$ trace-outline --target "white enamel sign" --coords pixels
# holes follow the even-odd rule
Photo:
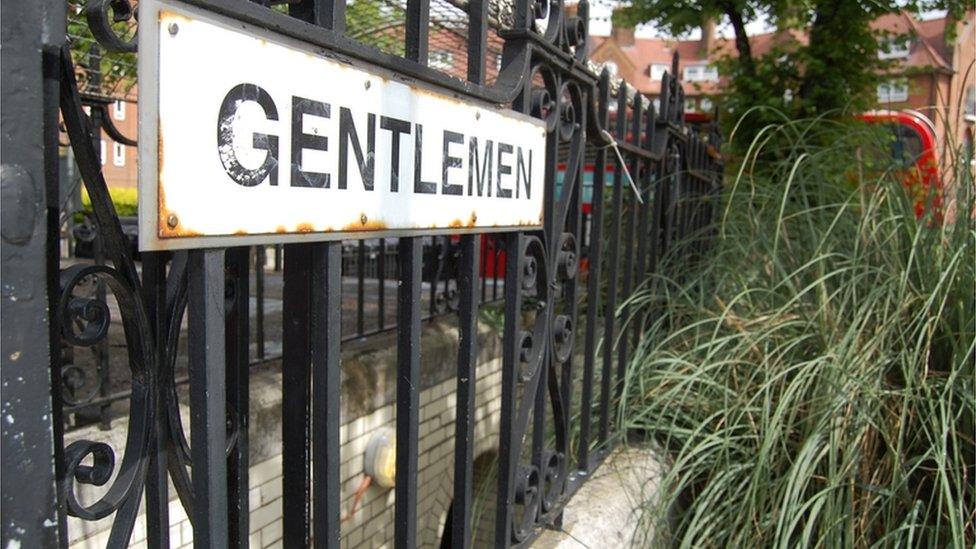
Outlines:
[[[542,226],[545,134],[543,122],[489,105],[465,100],[332,59],[288,39],[174,3],[147,0],[140,3],[140,167],[139,182],[140,248],[148,250],[338,239],[366,232],[403,235],[503,230]]]

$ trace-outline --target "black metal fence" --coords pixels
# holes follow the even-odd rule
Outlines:
[[[547,122],[547,145],[544,229],[500,234],[390,238],[266,247],[141,253],[137,258],[108,193],[96,145],[106,104],[102,97],[80,92],[67,33],[65,0],[3,3],[2,223],[3,545],[64,546],[68,540],[66,515],[94,521],[114,514],[110,547],[126,546],[143,502],[151,547],[168,547],[169,478],[194,525],[194,544],[203,547],[244,546],[248,543],[248,400],[250,363],[271,357],[263,324],[268,264],[282,271],[281,334],[284,546],[336,547],[339,540],[339,357],[343,342],[385,330],[397,331],[395,546],[416,545],[420,324],[431,316],[456,313],[459,324],[454,497],[444,543],[467,548],[471,541],[473,411],[478,309],[490,301],[504,302],[502,412],[495,537],[497,546],[527,546],[545,526],[559,525],[564,504],[611,451],[612,418],[632,346],[640,336],[638,325],[621,334],[618,308],[651,277],[675,242],[696,234],[701,238],[686,250],[702,254],[721,172],[715,131],[693,131],[683,123],[683,92],[677,80],[665,74],[658,108],[587,61],[587,3],[568,16],[561,1],[536,0],[447,2],[467,18],[462,31],[467,78],[429,66],[431,0],[397,2],[403,16],[398,48],[378,48],[347,34],[343,0],[258,1],[184,0],[192,4],[395,72],[457,94],[503,104]],[[92,204],[87,236],[93,260],[62,261],[59,252],[69,215],[58,175],[60,126],[64,129]],[[92,36],[109,51],[134,53],[134,41],[116,33],[135,11],[127,0],[87,0],[85,11]],[[106,444],[84,440],[63,444],[69,415],[110,424],[109,406],[127,400],[128,432],[121,457]],[[121,317],[130,380],[124,390],[110,391],[107,346],[112,301]],[[174,388],[188,382],[192,447],[187,442]],[[75,494],[76,484],[107,485],[100,500],[82,503]],[[76,354],[93,352],[98,367],[90,384],[76,364]],[[186,339],[186,376],[176,374],[180,337]],[[257,326],[250,326],[251,283],[256,289]]]

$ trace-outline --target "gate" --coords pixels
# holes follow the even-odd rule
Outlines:
[[[528,546],[545,527],[558,527],[565,504],[616,443],[613,420],[632,347],[640,337],[640,326],[622,323],[627,299],[657,272],[661,259],[679,241],[698,237],[681,251],[689,261],[705,252],[721,172],[716,131],[685,126],[682,86],[667,73],[656,105],[587,60],[587,2],[570,14],[561,0],[390,0],[401,20],[378,47],[348,32],[344,0],[180,0],[185,4],[281,35],[334,56],[381,68],[401,81],[421,83],[453,96],[488,102],[544,121],[546,133],[543,228],[483,235],[355,235],[351,241],[288,243],[283,248],[282,418],[284,546],[338,547],[340,538],[339,359],[343,341],[381,330],[397,330],[395,546],[416,546],[421,322],[432,315],[455,315],[459,326],[453,496],[444,543],[448,546],[471,546],[474,384],[479,308],[495,296],[504,304],[502,393],[495,531],[496,546]],[[73,1],[4,2],[2,15],[3,97],[2,236],[3,546],[67,546],[67,516],[93,521],[111,517],[110,547],[127,546],[142,506],[149,547],[169,547],[169,481],[194,525],[193,543],[201,548],[248,545],[249,306],[251,257],[267,255],[263,246],[134,253],[108,191],[97,144],[101,127],[123,142],[135,143],[112,127],[106,98],[80,90],[66,23]],[[123,325],[132,387],[120,395],[92,394],[81,405],[68,397],[72,349],[105,350],[111,317],[104,295],[113,294]],[[94,261],[63,261],[60,253],[66,219],[64,189],[59,188],[59,128],[63,128],[91,203]],[[64,445],[65,415],[104,406],[114,399],[128,403],[127,431],[121,456],[105,443],[81,440]],[[100,47],[110,52],[136,53],[135,40],[118,29],[135,29],[135,7],[127,0],[88,0],[83,7],[86,24]],[[449,29],[467,61],[459,74],[431,55],[431,12],[450,8],[465,20]],[[396,276],[395,323],[385,321],[382,281],[376,330],[362,320],[366,270],[379,279]],[[356,328],[348,338],[341,330],[342,272],[358,277]],[[75,492],[79,483],[106,487],[98,501],[81,501]],[[188,383],[191,419],[183,426],[176,387]],[[175,376],[181,333],[186,338],[187,380]],[[365,241],[379,253],[368,265]],[[425,280],[431,295],[423,307]]]

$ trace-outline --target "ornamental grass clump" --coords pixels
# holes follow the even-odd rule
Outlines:
[[[626,376],[618,419],[624,432],[638,433],[655,441],[669,467],[654,498],[641,507],[643,545],[687,547],[973,547],[976,510],[974,435],[974,333],[976,329],[974,260],[973,183],[968,158],[947,179],[943,224],[930,209],[918,220],[900,166],[879,161],[877,134],[863,127],[839,127],[822,121],[794,122],[764,129],[721,196],[720,217],[707,250],[691,264],[680,246],[673,250],[660,272],[630,304],[627,321],[644,323],[643,336]]]

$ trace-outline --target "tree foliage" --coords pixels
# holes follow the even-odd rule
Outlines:
[[[722,103],[728,119],[737,121],[742,114],[755,107],[769,107],[768,112],[786,113],[794,117],[838,116],[868,108],[873,104],[875,87],[890,62],[878,59],[880,33],[869,26],[879,16],[904,10],[915,13],[936,9],[947,10],[950,17],[961,18],[972,5],[970,0],[633,0],[629,6],[615,11],[614,24],[652,23],[664,32],[677,36],[690,32],[707,20],[720,20],[732,27],[734,48],[718,59],[718,69],[729,81]],[[746,33],[747,24],[765,19],[778,33],[770,50],[756,53]],[[772,120],[763,116],[760,108],[742,130],[753,134]]]

